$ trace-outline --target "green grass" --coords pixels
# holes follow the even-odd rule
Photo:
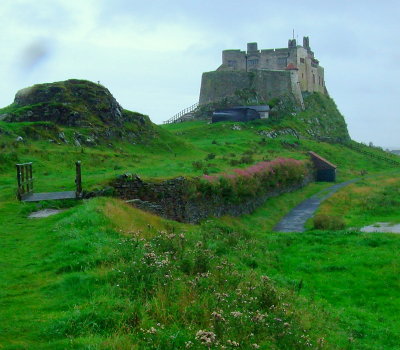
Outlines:
[[[147,348],[175,349],[185,347],[185,342],[193,341],[193,348],[203,348],[195,337],[199,330],[214,331],[221,344],[233,340],[249,345],[253,342],[266,346],[282,345],[289,348],[298,343],[300,334],[307,334],[298,348],[306,347],[305,343],[314,341],[321,330],[317,327],[309,328],[308,321],[301,312],[288,305],[293,297],[278,289],[273,282],[261,279],[260,273],[231,259],[232,251],[235,259],[248,254],[243,248],[252,241],[247,232],[234,231],[221,223],[207,223],[198,228],[169,222],[127,207],[118,202],[96,199],[79,205],[53,217],[32,221],[24,216],[35,206],[14,205],[14,214],[1,229],[2,242],[1,251],[1,329],[0,342],[4,349],[45,349],[82,348],[107,349],[109,343],[115,343],[114,349],[132,348],[134,344]],[[221,313],[226,320],[220,325],[212,312]],[[287,328],[285,335],[277,336],[277,330]],[[250,317],[260,317],[256,323],[248,322]],[[265,322],[271,325],[268,331],[264,326]],[[226,303],[220,301],[225,292]],[[282,326],[287,321],[291,326]]]
[[[17,203],[3,205],[0,214],[6,219],[0,229],[2,244],[0,248],[0,283],[1,297],[0,342],[4,349],[118,349],[145,348],[180,349],[193,342],[193,349],[204,348],[196,335],[201,330],[214,332],[220,344],[228,345],[230,340],[238,342],[246,349],[255,343],[266,349],[295,349],[316,348],[324,341],[326,349],[396,349],[399,339],[397,332],[400,301],[396,294],[398,263],[395,252],[399,249],[399,237],[392,235],[359,234],[352,232],[318,232],[302,234],[269,234],[270,217],[262,224],[262,212],[278,206],[280,198],[275,198],[273,207],[268,202],[254,214],[232,221],[227,218],[210,220],[198,226],[186,225],[164,220],[129,207],[116,200],[98,199],[83,202],[56,216],[35,220],[25,218],[38,205]],[[300,198],[316,191],[316,186],[299,193],[287,194],[285,202],[296,203]]]
[[[399,206],[400,208],[400,189],[399,191],[400,179],[398,173],[390,174],[376,176],[368,176],[337,193],[332,197],[324,202],[318,210],[317,215],[325,215],[333,217],[343,217],[346,227],[359,228],[379,222],[400,223]]]
[[[273,255],[265,268],[270,271],[271,275],[282,284],[297,291],[299,295],[305,296],[309,300],[313,300],[336,319],[337,325],[347,333],[345,337],[332,339],[340,348],[363,349],[397,349],[400,339],[398,332],[400,325],[397,315],[400,310],[400,301],[396,293],[399,282],[398,274],[399,262],[395,253],[400,247],[400,236],[387,234],[362,234],[354,232],[338,232],[334,233],[325,231],[305,234],[275,235],[268,236],[266,243]]]
[[[397,333],[399,325],[394,316],[399,312],[397,255],[400,237],[393,235],[359,234],[354,232],[310,232],[303,234],[275,234],[270,230],[291,208],[329,184],[313,184],[295,192],[270,199],[252,214],[236,218],[209,219],[196,226],[167,221],[132,208],[115,199],[99,198],[90,201],[31,204],[15,202],[15,162],[34,161],[35,191],[74,190],[75,160],[82,160],[84,189],[103,188],[114,176],[127,172],[136,173],[143,178],[162,179],[183,175],[190,176],[216,173],[279,157],[305,159],[311,149],[339,166],[338,181],[360,176],[362,170],[372,173],[384,173],[381,178],[368,178],[338,193],[320,211],[344,217],[349,228],[378,221],[398,222],[398,179],[391,173],[395,168],[388,162],[356,151],[342,145],[285,135],[270,139],[261,134],[277,128],[302,128],[295,118],[286,118],[280,125],[267,121],[209,124],[200,121],[166,125],[155,129],[155,137],[128,142],[117,139],[91,147],[78,147],[68,144],[49,142],[54,133],[45,123],[0,123],[0,349],[159,349],[206,348],[197,334],[200,330],[214,332],[220,345],[233,348],[233,340],[246,349],[257,343],[263,349],[295,349],[312,348],[341,349],[395,349],[399,341]],[[53,217],[35,220],[26,218],[31,211],[48,207],[61,207],[68,210]],[[377,149],[359,146],[377,156],[398,159]],[[59,127],[68,137],[77,129]],[[23,136],[26,142],[15,142],[17,136]],[[240,125],[241,130],[232,130],[233,124]]]
[[[222,220],[230,222],[234,222],[237,226],[246,229],[251,228],[252,231],[257,232],[271,232],[276,224],[293,208],[313,195],[332,185],[331,183],[313,183],[303,188],[290,193],[286,193],[277,197],[267,199],[264,205],[258,208],[250,215],[243,215],[238,218],[233,218],[229,217]]]

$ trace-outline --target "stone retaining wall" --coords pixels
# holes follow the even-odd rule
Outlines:
[[[246,198],[237,203],[229,201],[215,194],[207,195],[199,195],[194,191],[196,180],[180,177],[160,182],[147,182],[142,180],[136,175],[125,174],[118,177],[111,185],[114,189],[115,195],[127,201],[136,207],[148,211],[165,218],[188,223],[196,223],[208,217],[218,217],[226,215],[237,216],[250,213],[260,206],[269,198],[285,193],[294,191],[306,185],[314,180],[314,174],[310,172],[302,181],[294,184],[261,194],[256,197]]]

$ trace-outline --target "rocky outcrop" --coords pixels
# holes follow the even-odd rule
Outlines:
[[[121,125],[126,121],[126,117],[122,108],[109,91],[101,85],[83,80],[73,80],[75,79],[62,82],[35,85],[18,91],[15,97],[12,110],[5,119],[7,121],[51,121],[59,125],[84,127],[102,124],[109,125]]]
[[[1,115],[2,120],[9,122],[44,122],[63,127],[79,127],[82,131],[70,139],[71,144],[80,145],[84,144],[89,146],[101,142],[101,139],[110,139],[121,138],[133,143],[140,142],[148,136],[154,137],[155,129],[148,116],[138,113],[124,110],[112,95],[108,89],[101,85],[89,81],[72,79],[66,81],[36,85],[17,91],[13,104],[6,108],[6,112]],[[62,142],[69,142],[66,136],[58,133],[49,138]]]

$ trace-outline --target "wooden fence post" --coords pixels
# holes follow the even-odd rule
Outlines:
[[[26,191],[25,192],[26,187],[24,186],[26,186],[25,181],[26,181],[25,174],[25,168],[22,164],[21,167],[21,179],[22,189],[22,193],[23,195]]]
[[[28,192],[33,192],[33,174],[32,163],[29,163],[28,167],[29,175],[28,175],[30,180],[28,184]]]
[[[21,200],[21,176],[20,165],[18,164],[16,164],[17,176],[17,187],[18,185],[17,192],[17,196],[18,200]]]
[[[76,181],[75,179],[76,187],[76,198],[80,198],[82,194],[82,187],[81,170],[81,163],[82,162],[78,161],[76,163]]]

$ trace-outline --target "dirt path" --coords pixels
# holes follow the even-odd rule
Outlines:
[[[312,217],[319,206],[323,201],[331,196],[336,192],[342,188],[346,186],[359,180],[360,179],[354,179],[337,184],[325,189],[306,200],[293,209],[272,229],[276,232],[304,232],[305,229],[304,226],[307,220]]]

